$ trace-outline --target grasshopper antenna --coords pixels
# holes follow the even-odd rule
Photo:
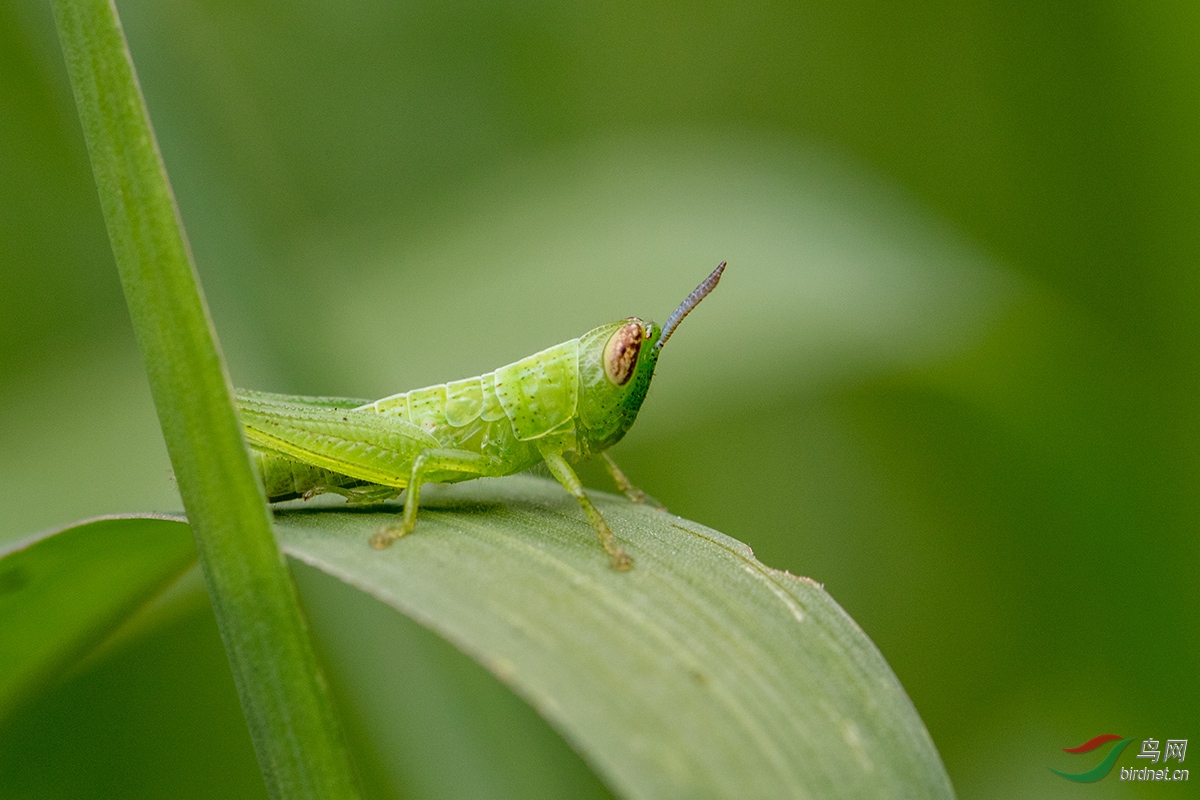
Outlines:
[[[662,335],[654,345],[655,349],[661,349],[678,325],[716,286],[726,265],[723,260],[708,277],[701,282],[675,310],[670,316],[662,330]]]

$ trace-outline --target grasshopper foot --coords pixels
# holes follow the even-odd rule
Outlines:
[[[618,545],[613,552],[610,552],[610,564],[613,569],[620,572],[627,571],[633,567],[633,559]]]
[[[389,525],[381,527],[370,539],[369,542],[372,548],[379,550],[385,549],[394,541],[411,532],[411,528],[403,523],[399,525]]]

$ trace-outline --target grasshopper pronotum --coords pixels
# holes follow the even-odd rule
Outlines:
[[[453,482],[518,473],[541,462],[582,507],[616,570],[628,569],[633,561],[619,544],[568,462],[599,453],[619,488],[636,502],[646,497],[633,487],[604,451],[619,441],[633,424],[647,392],[661,348],[684,317],[716,286],[725,266],[723,261],[676,309],[662,328],[634,317],[613,322],[484,375],[400,393],[375,401],[310,397],[243,391],[236,393],[242,423],[269,500],[273,502],[334,492],[354,503],[382,502],[408,489],[401,523],[381,529],[370,541],[377,549],[414,530],[421,484],[428,482]]]

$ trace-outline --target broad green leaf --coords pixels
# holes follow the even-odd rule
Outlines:
[[[613,794],[574,749],[526,702],[451,643],[381,601],[313,567],[293,561],[293,571],[305,605],[312,632],[344,720],[349,741],[368,797],[438,800],[612,800]]]
[[[285,552],[376,597],[446,638],[492,671],[547,718],[621,796],[634,798],[701,797],[951,797],[953,793],[937,752],[905,692],[875,646],[817,583],[766,567],[740,542],[684,519],[597,492],[595,499],[637,562],[627,575],[612,571],[576,503],[550,481],[524,476],[428,491],[416,533],[380,553],[366,544],[375,528],[394,519],[395,507],[353,509],[301,508],[279,512],[276,527]]]
[[[176,519],[143,517],[99,519],[17,544],[0,553],[0,719],[22,698],[54,678],[121,625],[133,612],[165,588],[195,561],[195,550],[190,530]]]
[[[929,736],[894,674],[866,636],[817,583],[766,567],[740,542],[690,521],[599,492],[592,494],[637,562],[629,574],[612,571],[575,502],[550,480],[523,476],[427,489],[417,532],[380,553],[366,543],[377,526],[394,520],[398,507],[291,507],[278,511],[275,528],[288,555],[372,596],[458,647],[527,700],[583,757],[618,795],[631,798],[710,797],[953,797],[952,788]],[[185,523],[165,517],[90,521],[0,559],[0,578],[30,567],[20,560],[40,553],[43,567],[11,594],[25,602],[0,601],[6,652],[70,630],[71,612],[82,613],[157,552],[178,555],[165,582],[187,566],[193,554]],[[358,685],[348,701],[371,704],[373,714],[351,706],[342,712],[363,721],[374,756],[392,766],[434,756],[443,769],[404,771],[414,796],[521,796],[479,779],[511,782],[540,768],[505,764],[505,743],[476,740],[484,729],[458,731],[463,743],[453,756],[434,754],[420,739],[435,732],[381,730],[379,719],[407,713],[383,679],[374,693]],[[401,671],[429,691],[431,670],[455,670],[453,661],[427,647],[412,650],[412,635],[374,626],[404,646],[375,648],[349,661],[384,659],[376,674]],[[329,636],[329,625],[361,629],[370,610],[342,604],[353,616],[332,623],[319,587],[307,578],[301,582],[319,637],[332,647],[362,647],[354,636]],[[473,680],[449,673],[435,696],[448,703],[471,702]],[[565,769],[553,748],[539,745],[544,770]],[[128,603],[107,614],[105,631],[113,629],[136,603]],[[587,779],[564,772],[552,781],[586,788]],[[537,744],[535,731],[513,729],[506,735]],[[84,647],[61,648],[60,665]],[[454,762],[471,781],[445,771]]]

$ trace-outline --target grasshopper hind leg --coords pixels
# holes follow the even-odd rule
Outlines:
[[[361,506],[378,504],[398,497],[403,490],[399,488],[375,484],[365,484],[347,486],[331,485],[320,485],[312,486],[301,495],[300,499],[307,501],[322,494],[335,494],[346,499],[348,506]]]
[[[384,526],[371,537],[370,544],[376,549],[386,548],[393,541],[412,532],[416,524],[420,488],[427,472],[442,473],[461,473],[472,478],[501,474],[501,465],[496,459],[468,451],[447,448],[423,450],[413,461],[405,498],[403,515],[399,524]]]
[[[346,497],[348,505],[355,506],[373,505],[397,498],[403,490],[396,487],[381,485],[365,485],[347,490],[339,493]]]
[[[334,494],[344,497],[352,504],[378,502],[394,497],[401,491],[358,479],[279,454],[253,449],[252,453],[269,502],[275,503],[298,499],[307,501],[322,494]]]

